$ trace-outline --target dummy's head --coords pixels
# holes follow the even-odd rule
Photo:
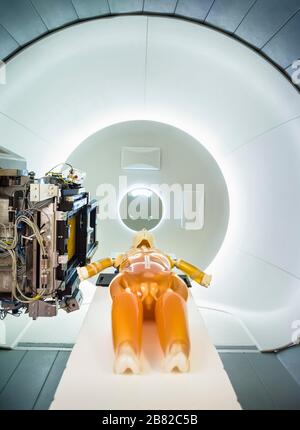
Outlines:
[[[154,236],[145,229],[143,229],[143,230],[136,233],[133,238],[133,242],[132,244],[133,248],[140,248],[144,246],[148,248],[153,248],[154,246]]]

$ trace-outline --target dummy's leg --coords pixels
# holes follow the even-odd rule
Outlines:
[[[114,369],[116,373],[120,374],[125,372],[128,370],[136,374],[140,372],[140,357],[141,346],[142,328],[143,310],[141,301],[136,295],[123,289],[116,288],[116,284],[113,280],[114,285],[111,286],[111,293],[113,298],[112,313],[112,322],[113,340],[115,352],[115,364]]]
[[[186,311],[186,304],[184,298],[177,293],[169,289],[158,299],[155,310],[156,322],[161,346],[165,356],[163,364],[165,371],[170,372],[173,370],[177,369],[182,372],[187,372],[189,369],[189,355],[190,345],[188,331],[188,327]]]

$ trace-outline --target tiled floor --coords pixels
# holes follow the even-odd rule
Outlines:
[[[48,409],[53,399],[57,387],[60,380],[71,351],[32,350],[25,351],[23,350],[15,350],[11,351],[0,351],[0,410],[17,409]]]
[[[240,403],[243,409],[254,410],[266,409],[271,410],[281,410],[300,409],[300,386],[280,360],[278,355],[272,353],[246,352],[239,353],[229,352],[224,353],[220,352],[222,361],[238,397]],[[298,366],[300,369],[300,350],[298,350]]]
[[[300,348],[293,348],[276,355],[271,353],[265,354],[253,351],[220,350],[220,356],[238,397],[240,403],[243,408],[252,410],[259,409],[300,409]],[[30,349],[26,350],[0,351],[0,410],[15,409],[48,409],[53,399],[55,391],[66,365],[70,351]]]

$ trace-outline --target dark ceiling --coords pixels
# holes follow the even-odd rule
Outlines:
[[[132,13],[157,14],[189,19],[215,27],[242,40],[264,54],[278,67],[289,75],[293,73],[292,63],[300,57],[300,0],[0,0],[0,59],[5,60],[22,48],[37,39],[59,28],[88,19],[113,15]]]

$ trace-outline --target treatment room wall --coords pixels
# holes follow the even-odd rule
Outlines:
[[[149,120],[171,125],[193,137],[214,157],[224,176],[229,195],[230,215],[226,236],[221,249],[208,268],[214,276],[212,286],[209,290],[194,288],[194,294],[197,304],[231,313],[242,322],[260,349],[276,348],[291,343],[294,323],[300,320],[300,201],[299,197],[300,181],[299,167],[300,101],[299,93],[284,76],[267,61],[251,49],[226,35],[195,23],[155,16],[123,16],[82,23],[57,32],[42,39],[21,52],[7,64],[7,85],[0,85],[0,121],[2,145],[23,156],[28,160],[28,167],[41,174],[60,161],[65,161],[81,142],[111,125],[134,120]],[[167,223],[157,231],[159,244],[167,247]],[[183,242],[188,256],[189,238],[185,241],[179,233],[177,245],[171,245],[175,249],[181,248]],[[214,253],[207,260],[194,254],[191,259],[204,265],[209,262]],[[128,246],[129,235],[118,244],[111,244],[112,248]],[[177,153],[178,166],[182,154],[188,157],[183,149]],[[111,240],[102,232],[106,245]],[[215,235],[219,241],[222,235]]]

